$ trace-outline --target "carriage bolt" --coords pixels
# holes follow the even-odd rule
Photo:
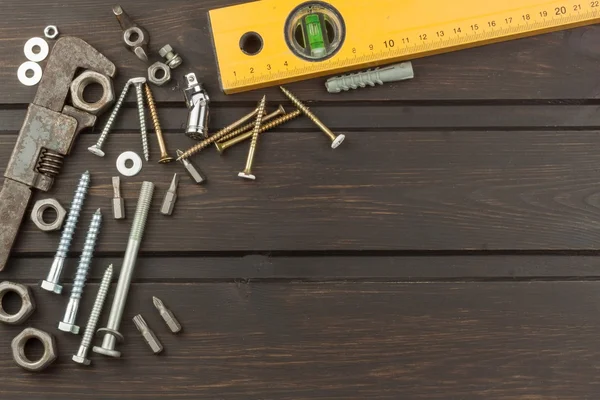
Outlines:
[[[143,236],[154,189],[154,184],[150,182],[143,182],[140,193],[124,259],[119,278],[106,328],[99,329],[97,333],[105,333],[101,346],[95,346],[93,349],[94,352],[117,358],[121,356],[120,352],[115,350],[117,339],[123,340],[122,334],[118,331],[122,318],[125,305],[139,250]]]
[[[62,291],[62,286],[59,282],[67,255],[79,217],[90,183],[90,174],[87,170],[80,179],[73,198],[65,226],[64,226],[59,245],[55,257],[48,275],[46,279],[41,282],[41,287],[45,290],[60,294]]]
[[[68,304],[62,321],[59,322],[58,329],[65,332],[70,332],[74,334],[78,334],[80,329],[75,323],[80,301],[83,291],[93,256],[94,250],[102,221],[101,209],[98,209],[93,216],[88,230],[84,246],[77,270]]]
[[[103,305],[109,289],[113,273],[112,263],[106,270],[103,276],[88,322],[86,326],[85,332],[79,348],[77,354],[72,357],[73,361],[84,365],[88,365],[92,362],[87,357],[97,324],[102,311]]]

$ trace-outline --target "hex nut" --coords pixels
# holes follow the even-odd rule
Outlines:
[[[58,37],[59,33],[57,26],[53,25],[48,25],[44,30],[44,34],[46,38],[51,39],[55,39]]]
[[[157,62],[153,64],[148,68],[148,80],[152,83],[158,86],[161,86],[165,84],[170,81],[171,77],[171,72],[169,67],[165,64],[161,62]],[[160,78],[156,77],[159,70],[164,72],[164,76]]]
[[[60,229],[64,222],[67,212],[57,200],[53,198],[38,200],[32,209],[31,218],[35,225],[42,231],[56,231]],[[44,222],[43,214],[48,209],[54,209],[57,215],[56,220],[51,223]]]
[[[50,334],[41,330],[29,327],[23,330],[20,334],[15,337],[11,343],[11,347],[15,363],[22,368],[34,372],[43,370],[52,364],[57,358],[58,354],[54,337]],[[44,354],[39,360],[35,361],[29,360],[25,354],[25,344],[31,339],[37,339],[42,342],[44,349]]]
[[[73,106],[79,109],[95,115],[99,115],[108,109],[112,105],[115,100],[115,94],[112,80],[108,77],[97,72],[88,70],[79,75],[71,84],[70,90]],[[102,97],[96,103],[89,103],[83,99],[83,93],[86,87],[93,83],[97,83],[101,85],[103,89]]]
[[[17,325],[21,324],[27,320],[35,310],[35,303],[31,292],[27,286],[7,281],[0,283],[0,322],[12,325]],[[7,292],[14,292],[20,296],[21,300],[21,309],[15,314],[8,314],[4,309],[2,305],[2,299]]]

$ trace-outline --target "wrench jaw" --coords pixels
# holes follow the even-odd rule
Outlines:
[[[102,54],[83,40],[73,37],[63,37],[56,42],[48,60],[43,77],[33,102],[29,107],[6,170],[4,183],[0,191],[0,271],[4,270],[17,235],[34,188],[43,191],[50,190],[56,177],[60,172],[64,157],[70,153],[76,138],[81,131],[94,125],[96,121],[96,116],[66,104],[71,84],[78,70],[83,69],[93,70],[110,78],[116,75],[116,66]]]

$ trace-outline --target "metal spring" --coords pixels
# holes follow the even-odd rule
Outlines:
[[[59,174],[61,169],[64,162],[64,156],[60,154],[47,149],[43,149],[40,157],[37,170],[42,174],[49,177],[54,177]]]

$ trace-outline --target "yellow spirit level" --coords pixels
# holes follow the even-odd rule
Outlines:
[[[431,55],[600,22],[600,2],[588,0],[545,1],[541,0],[459,0],[455,1],[439,0],[336,0],[299,2],[292,0],[264,0],[213,10],[209,14],[222,88],[225,93],[235,93],[294,81]]]

